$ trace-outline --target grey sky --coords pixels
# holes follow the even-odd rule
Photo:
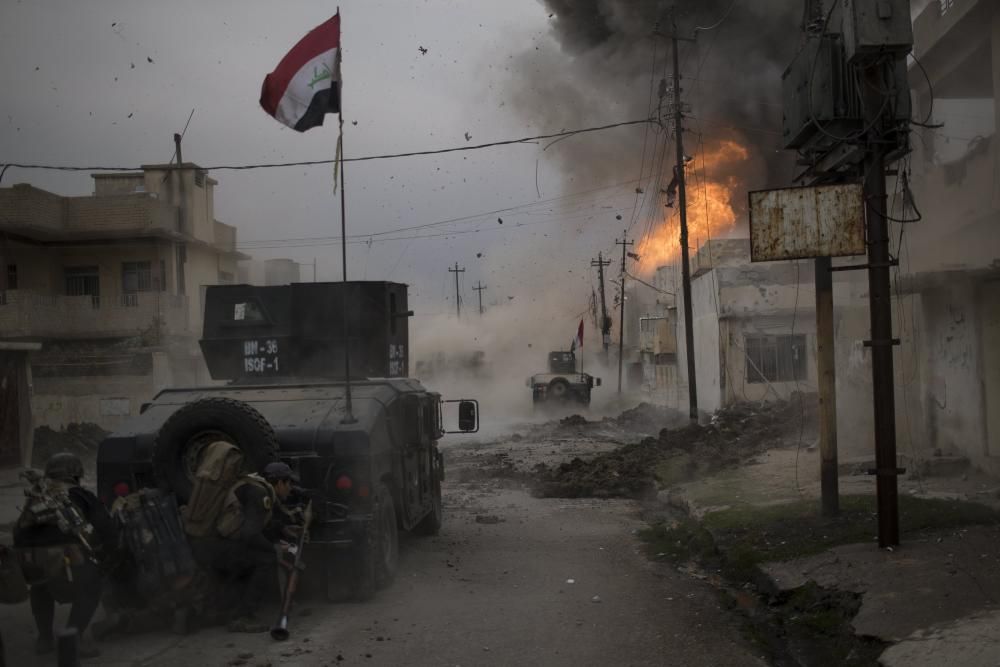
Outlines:
[[[331,158],[337,141],[334,116],[325,127],[300,134],[282,127],[258,108],[261,79],[303,34],[335,12],[336,4],[313,2],[148,1],[2,0],[0,18],[0,161],[128,166],[170,159],[173,133],[181,129],[192,107],[196,111],[184,141],[184,159],[206,165]],[[561,129],[533,126],[507,103],[514,59],[538,47],[552,51],[547,12],[537,0],[471,1],[428,0],[424,2],[341,0],[347,156],[448,147],[466,143],[466,131],[475,143]],[[346,173],[349,234],[425,223],[536,201],[536,157],[542,198],[557,197],[566,191],[556,163],[536,146],[516,146],[436,157],[350,164]],[[526,280],[517,278],[522,251],[545,239],[545,224],[513,229],[518,219],[513,213],[503,229],[494,217],[476,222],[485,232],[443,239],[351,246],[348,260],[352,278],[387,278],[410,282],[425,307],[440,310],[447,283],[446,265],[457,260],[467,267],[466,286],[480,279],[492,286],[488,301],[523,292]],[[330,236],[339,233],[338,201],[332,192],[332,167],[317,167],[217,173],[216,218],[238,227],[240,240]],[[61,194],[89,194],[90,175],[11,169],[2,183],[28,182]],[[339,278],[339,246],[314,246],[251,251],[258,257],[288,256],[305,263],[319,257],[319,279]],[[587,246],[563,258],[582,265],[596,249]],[[611,243],[613,230],[595,234],[598,243]],[[542,222],[544,214],[522,216],[521,222]],[[579,214],[569,225],[586,222]]]

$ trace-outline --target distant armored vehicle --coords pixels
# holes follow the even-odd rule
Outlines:
[[[546,403],[553,404],[564,403],[590,404],[592,388],[601,385],[601,379],[576,370],[576,359],[574,351],[554,351],[549,353],[549,372],[532,375],[525,384],[533,390],[533,401],[535,405]]]
[[[287,462],[297,473],[314,509],[306,585],[325,589],[329,599],[367,599],[394,577],[398,558],[398,530],[435,535],[442,524],[441,483],[445,475],[437,441],[444,433],[441,397],[408,377],[408,318],[406,285],[385,282],[298,283],[278,287],[216,286],[207,287],[202,352],[213,380],[228,380],[226,385],[162,390],[140,413],[101,443],[98,456],[98,491],[106,503],[145,487],[159,487],[175,492],[181,505],[189,499],[202,448],[217,440],[227,440],[242,449],[248,465],[257,471],[273,459]],[[459,427],[464,433],[478,430],[478,404],[474,401],[458,401]],[[349,331],[352,409],[348,412],[344,348]],[[342,314],[351,318],[345,331]]]

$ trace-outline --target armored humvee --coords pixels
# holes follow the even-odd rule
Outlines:
[[[601,385],[601,379],[576,370],[576,358],[574,351],[552,351],[548,355],[549,372],[532,375],[525,384],[533,390],[533,404],[576,403],[589,406],[591,399],[591,392],[594,387]]]
[[[285,460],[298,474],[305,492],[314,501],[307,575],[309,588],[324,588],[330,600],[366,599],[392,579],[398,558],[398,530],[434,535],[442,523],[441,484],[445,474],[437,440],[444,434],[441,397],[408,377],[408,318],[406,285],[386,282],[350,282],[346,283],[306,283],[272,287],[235,285],[206,288],[204,332],[200,345],[211,376],[225,385],[161,390],[141,412],[101,443],[98,455],[98,493],[107,504],[140,488],[157,487],[173,491],[182,505],[190,495],[201,449],[215,440],[227,440],[242,448],[249,465],[258,471],[271,460]],[[474,401],[459,402],[459,427],[465,432],[478,430],[478,404]],[[347,410],[345,331],[350,334],[351,411]]]

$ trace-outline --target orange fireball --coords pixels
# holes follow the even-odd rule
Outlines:
[[[740,183],[735,176],[712,176],[721,173],[733,173],[750,155],[745,147],[732,140],[723,140],[710,147],[706,147],[703,153],[687,166],[685,173],[687,219],[689,248],[693,249],[710,238],[723,237],[735,225],[737,218],[733,203],[739,192]],[[640,256],[639,271],[645,275],[650,275],[660,266],[674,262],[679,256],[679,216],[676,202],[675,207],[666,209],[667,215],[640,240],[637,251]]]

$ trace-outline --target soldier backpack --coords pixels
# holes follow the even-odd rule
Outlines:
[[[238,447],[227,442],[219,441],[207,446],[201,456],[196,472],[191,495],[187,504],[181,511],[184,529],[187,534],[193,537],[203,537],[213,534],[229,493],[233,487],[242,476],[244,464],[244,455]]]
[[[195,573],[195,566],[192,554],[183,531],[175,498],[157,489],[143,489],[137,492],[116,500],[112,508],[112,516],[120,525],[124,547],[132,557],[136,570],[136,588],[140,595],[149,598],[174,589],[181,582]]]

